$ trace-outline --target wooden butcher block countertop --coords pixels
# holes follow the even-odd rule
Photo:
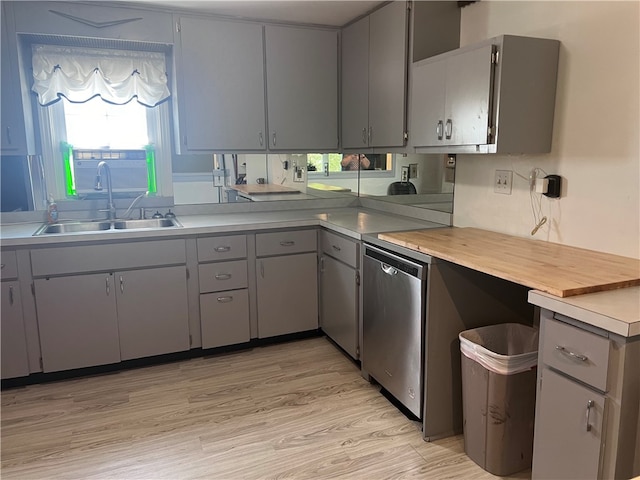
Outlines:
[[[379,239],[504,279],[558,296],[563,297],[640,285],[640,260],[542,241],[524,238],[472,228],[455,228],[446,228],[379,234]]]

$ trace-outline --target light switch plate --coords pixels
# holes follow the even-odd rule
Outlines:
[[[513,172],[509,170],[495,170],[494,188],[494,192],[497,193],[511,195],[512,189],[512,182]]]
[[[401,182],[408,182],[409,178],[409,167],[407,166],[403,166],[401,170]]]

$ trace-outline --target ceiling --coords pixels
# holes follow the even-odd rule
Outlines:
[[[218,15],[285,22],[324,25],[340,27],[365,14],[385,2],[379,1],[357,0],[348,1],[336,0],[300,0],[278,1],[264,0],[260,1],[252,0],[130,0],[126,3],[140,3],[185,11],[205,12]]]

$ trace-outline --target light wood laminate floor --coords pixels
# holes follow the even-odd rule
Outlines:
[[[422,441],[419,425],[401,414],[377,389],[362,378],[356,366],[324,338],[315,338],[232,353],[78,379],[2,391],[1,432],[2,479],[102,478],[125,479],[162,479],[329,478],[366,479],[399,478],[441,479],[495,479],[465,456],[462,435],[429,443]],[[525,471],[514,478],[529,478],[530,472]]]

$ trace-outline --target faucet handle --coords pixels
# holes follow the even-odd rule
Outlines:
[[[146,211],[145,207],[140,207],[140,219],[146,219]]]

